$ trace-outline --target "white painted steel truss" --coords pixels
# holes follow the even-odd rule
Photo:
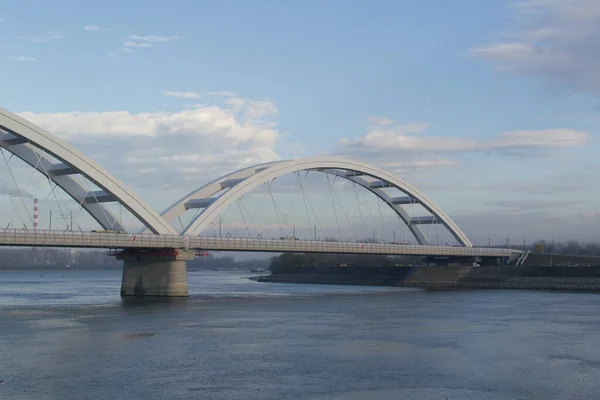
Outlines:
[[[124,230],[116,216],[102,203],[111,202],[118,202],[129,211],[148,229],[155,234],[176,234],[175,230],[150,207],[140,199],[121,182],[93,161],[63,141],[39,127],[16,115],[0,107],[0,146],[33,167],[52,181],[84,208],[105,230]],[[94,192],[85,187],[75,176],[81,175],[102,190]]]

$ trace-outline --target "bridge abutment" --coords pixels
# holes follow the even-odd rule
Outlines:
[[[188,286],[186,261],[194,259],[196,251],[173,249],[161,249],[137,250],[122,251],[116,255],[117,259],[124,261],[122,278],[121,293],[122,297],[132,296],[137,297],[151,296],[170,297],[188,297]]]

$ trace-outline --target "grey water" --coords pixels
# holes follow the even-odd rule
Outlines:
[[[260,283],[248,279],[249,274],[207,271],[189,273],[190,299],[122,301],[119,296],[120,270],[100,271],[0,272],[0,379],[0,399],[410,399],[599,399],[600,395],[600,295],[592,294],[525,291],[431,291],[412,289],[347,286]]]

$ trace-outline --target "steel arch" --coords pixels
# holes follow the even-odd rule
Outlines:
[[[376,195],[392,208],[407,226],[420,244],[429,244],[419,225],[426,223],[442,223],[462,247],[472,247],[472,243],[451,218],[429,200],[426,196],[404,181],[383,170],[360,162],[330,158],[311,158],[267,163],[245,168],[226,175],[198,188],[182,198],[161,213],[165,220],[172,221],[191,208],[204,208],[184,229],[182,235],[200,233],[221,210],[240,197],[262,184],[283,175],[299,171],[308,170],[330,173],[351,181],[367,189]],[[407,204],[419,204],[432,214],[433,218],[411,218],[403,206]],[[386,187],[393,187],[407,194],[406,198],[393,198],[382,189]],[[364,179],[363,176],[367,176],[380,180],[378,185]],[[224,190],[228,190],[215,199],[210,197]]]
[[[119,202],[128,210],[148,229],[155,234],[176,234],[175,230],[155,211],[141,200],[121,182],[93,161],[65,142],[50,133],[7,110],[0,108],[0,146],[36,169],[54,182],[83,207],[104,229],[115,230],[123,230],[115,215],[102,203],[107,202]],[[73,177],[77,174],[81,175],[102,189],[100,192],[91,192]],[[54,162],[48,154],[61,162]]]

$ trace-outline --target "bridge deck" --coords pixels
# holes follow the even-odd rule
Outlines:
[[[518,250],[493,248],[408,245],[369,243],[311,241],[299,240],[260,239],[246,238],[228,238],[193,236],[109,233],[86,232],[0,229],[0,246],[70,247],[119,249],[132,248],[161,248],[194,249],[221,251],[287,252],[318,253],[379,254],[391,255],[450,256],[514,257],[522,253]]]

